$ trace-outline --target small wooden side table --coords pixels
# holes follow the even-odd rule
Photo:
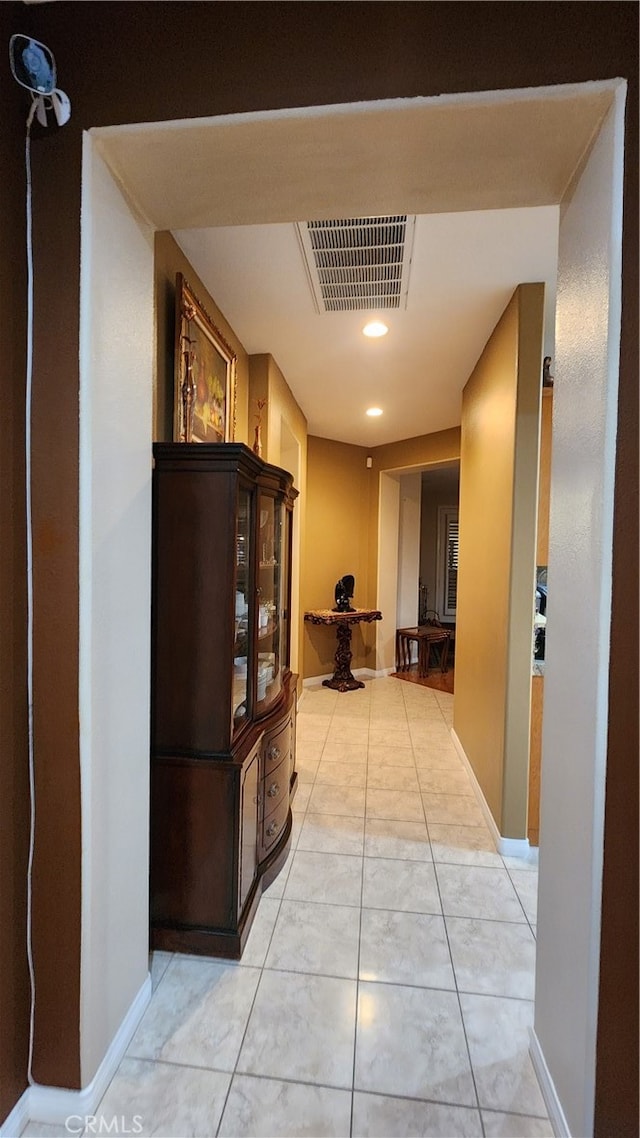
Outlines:
[[[323,681],[323,685],[342,692],[364,688],[365,684],[354,677],[351,672],[350,665],[352,657],[351,646],[352,626],[362,622],[369,623],[383,619],[380,610],[355,609],[351,612],[337,612],[327,609],[304,612],[304,620],[317,625],[336,625],[337,645],[334,660],[334,673],[331,679]]]
[[[418,676],[423,677],[428,674],[430,648],[434,643],[440,646],[440,668],[443,673],[447,671],[450,631],[438,626],[425,625],[408,628],[401,628],[396,630],[396,671],[408,671],[411,665],[411,642],[415,640],[418,644]]]

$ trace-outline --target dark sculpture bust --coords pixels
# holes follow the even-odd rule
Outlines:
[[[332,611],[337,612],[352,612],[356,611],[350,604],[354,591],[355,580],[353,575],[344,575],[337,583],[335,587],[335,597],[336,605]]]

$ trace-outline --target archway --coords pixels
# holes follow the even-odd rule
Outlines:
[[[142,214],[154,219],[154,210],[132,172],[139,163],[141,133],[158,138],[166,124],[148,128],[106,128],[87,135],[84,165],[81,390],[81,745],[83,833],[82,1082],[90,1081],[127,1009],[146,962],[146,927],[138,920],[130,938],[131,952],[125,960],[115,940],[121,921],[113,912],[113,898],[123,913],[137,908],[146,891],[145,842],[139,838],[115,852],[109,837],[114,807],[129,802],[131,830],[145,830],[148,710],[145,704],[144,647],[148,642],[148,548],[150,493],[149,465],[153,359],[152,258],[149,242],[154,227],[185,226],[184,216],[145,223],[135,218],[106,165]],[[592,646],[588,677],[566,674],[555,705],[547,709],[545,743],[580,755],[562,704],[585,709],[580,736],[587,746],[588,762],[568,764],[543,799],[543,834],[562,860],[562,872],[541,876],[540,946],[546,945],[539,968],[537,1029],[546,1061],[573,1116],[588,1120],[592,1112],[599,922],[598,867],[601,863],[613,494],[614,433],[619,332],[619,282],[623,84],[587,84],[583,98],[607,97],[593,112],[595,130],[607,115],[590,158],[571,194],[565,222],[563,326],[557,348],[557,365],[568,378],[557,416],[561,457],[554,473],[559,558],[553,563],[559,641],[566,630],[572,655]],[[301,147],[311,125],[339,126],[343,144],[349,119],[363,147],[369,144],[363,127],[372,127],[379,148],[379,114],[385,110],[428,115],[455,105],[461,115],[475,103],[490,120],[510,105],[531,106],[532,93],[399,101],[399,107],[324,108],[216,120],[232,144],[251,127],[263,158],[273,132],[287,125]],[[294,186],[275,178],[255,209],[269,208],[282,219],[309,215],[304,166]],[[98,696],[105,721],[122,663],[131,658],[134,646],[138,680],[129,688],[120,737],[91,716]],[[597,315],[604,305],[605,318],[592,324],[587,354],[579,334],[582,282],[595,255],[601,286],[590,297]],[[595,520],[576,588],[571,515]],[[579,872],[566,845],[567,818],[559,813],[559,802],[583,812]],[[565,936],[565,922],[554,928],[569,893],[585,937]],[[134,621],[121,617],[119,585],[124,579],[138,601]],[[137,317],[130,337],[123,342],[123,308]],[[113,768],[112,755],[123,751],[136,761]],[[563,1071],[560,1056],[577,1055],[572,1071]],[[352,189],[362,210],[363,185],[352,180]],[[567,779],[578,779],[581,794],[567,793]],[[350,207],[336,182],[340,211]],[[553,88],[538,98],[554,102],[559,96]],[[599,194],[599,224],[594,224],[594,204]],[[576,402],[586,413],[576,422]],[[123,305],[122,285],[132,304]],[[558,652],[558,674],[566,662]],[[592,859],[583,864],[587,845]],[[118,959],[117,969],[103,966]],[[190,203],[203,205],[195,193]]]

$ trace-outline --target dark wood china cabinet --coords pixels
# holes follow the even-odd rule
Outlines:
[[[289,473],[266,463],[243,444],[154,444],[153,503],[152,665],[150,892],[152,948],[240,958],[263,886],[274,878],[287,857],[292,824],[290,802],[296,786],[295,755],[296,676],[290,672],[291,517],[296,492]]]

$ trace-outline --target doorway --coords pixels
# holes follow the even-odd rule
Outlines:
[[[549,844],[553,875],[541,875],[541,935],[546,946],[539,963],[536,1032],[560,1096],[580,1124],[590,1116],[597,989],[599,906],[597,864],[601,864],[606,718],[615,417],[620,304],[619,281],[624,84],[585,84],[584,96],[607,95],[593,122],[600,132],[565,211],[561,241],[562,310],[567,322],[557,346],[557,371],[563,374],[562,398],[558,400],[556,432],[558,447],[552,494],[556,519],[556,548],[550,557],[559,630],[569,624],[572,634],[565,651],[557,635],[555,671],[558,697],[546,705],[545,745],[581,759],[550,776],[543,806],[542,836]],[[104,901],[115,896],[129,913],[133,894],[144,896],[146,873],[144,842],[138,843],[133,857],[100,857],[108,843],[110,804],[131,800],[132,776],[139,793],[132,823],[144,833],[147,711],[143,690],[122,727],[126,754],[136,753],[136,771],[110,768],[110,735],[99,737],[100,724],[91,721],[92,693],[99,690],[106,717],[115,674],[134,646],[148,643],[148,611],[143,603],[117,643],[108,622],[120,599],[98,570],[97,553],[107,560],[121,558],[126,521],[141,538],[123,560],[129,589],[148,595],[148,557],[142,548],[149,533],[150,483],[148,466],[153,366],[152,260],[147,243],[153,227],[134,219],[107,166],[152,218],[157,205],[146,199],[136,173],[142,127],[96,130],[87,135],[83,187],[83,249],[81,380],[83,416],[100,400],[96,385],[107,377],[95,369],[92,349],[99,332],[107,344],[122,338],[121,306],[106,304],[97,329],[98,302],[135,270],[143,292],[136,295],[137,334],[110,375],[112,405],[132,408],[132,386],[141,415],[130,422],[131,434],[117,480],[99,479],[102,457],[121,448],[122,414],[94,418],[82,437],[81,482],[92,489],[81,510],[81,629],[82,805],[84,842],[83,879],[82,1030],[83,1074],[91,1070],[115,1033],[98,1009],[110,1005],[117,1021],[133,987],[132,976],[146,961],[146,930],[137,927],[129,942],[129,957],[111,972],[90,959],[89,946],[102,944],[102,956],[121,959],[120,947],[103,939],[101,911],[112,913],[112,928],[120,924]],[[350,114],[359,138],[371,128],[379,163],[381,114],[424,116],[441,112],[447,100],[399,100],[397,107],[316,108],[298,115],[309,123],[338,115],[344,129]],[[253,198],[246,208],[291,217],[307,214],[290,195],[300,191],[300,177],[266,201]],[[580,862],[587,846],[593,856],[576,878],[574,860],[566,848],[568,817],[553,804],[558,799],[580,815]],[[596,502],[599,522],[583,549],[578,583],[571,540],[578,522]],[[93,278],[99,243],[110,242],[118,271],[100,287]],[[531,92],[467,98],[495,116],[518,95],[531,111]],[[593,663],[578,677],[570,663],[588,644]],[[238,116],[236,139],[229,118],[223,124],[234,147],[252,116]],[[565,710],[567,700],[580,719],[580,741],[575,738]],[[576,314],[571,282],[589,280]],[[589,304],[590,353],[585,358],[583,301]],[[323,181],[319,188],[323,211],[336,212]],[[564,1071],[561,1055],[588,1056]],[[109,793],[102,803],[95,790],[109,779]],[[283,122],[291,112],[254,118]],[[595,254],[599,276],[594,280],[589,261]],[[557,90],[539,96],[556,101]],[[158,141],[162,127],[151,128]],[[581,444],[587,430],[589,450]],[[122,225],[112,228],[113,213]],[[342,128],[338,141],[349,138]]]
[[[398,474],[398,510],[397,601],[395,611],[395,628],[408,628],[424,624],[441,625],[449,634],[446,657],[441,658],[439,645],[430,650],[426,676],[419,675],[417,641],[410,642],[410,668],[397,673],[402,679],[453,694],[455,645],[458,542],[458,509],[460,462],[456,459],[427,466]],[[381,527],[385,545],[389,539],[388,520]]]

